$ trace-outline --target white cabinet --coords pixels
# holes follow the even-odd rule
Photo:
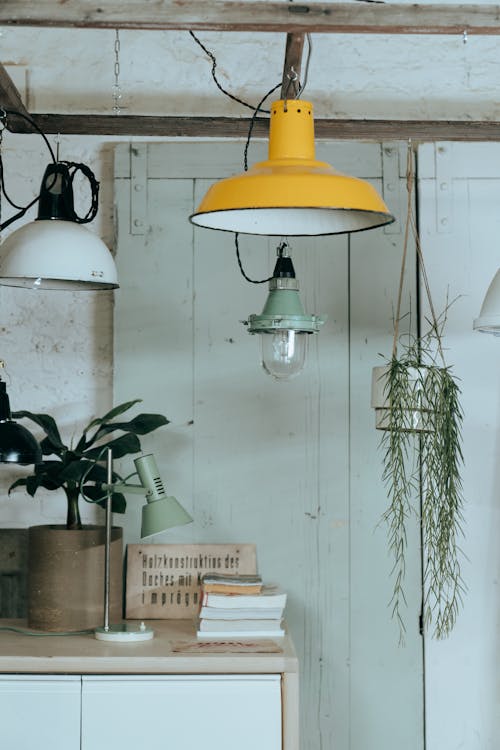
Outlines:
[[[145,676],[131,675],[67,676],[7,675],[0,678],[0,747],[18,750],[30,750],[35,747],[57,750],[134,750],[145,745],[162,749],[173,747],[177,750],[196,750],[201,747],[212,750],[282,750],[281,676],[265,675],[207,675]]]
[[[84,676],[82,686],[82,750],[135,750],[143,746],[181,750],[194,750],[202,747],[212,750],[281,750],[281,680],[279,675],[238,675],[119,676]]]
[[[234,643],[227,644],[227,651],[216,652],[207,645],[197,644],[194,622],[178,621],[154,621],[155,638],[151,641],[133,644],[113,644],[95,640],[91,634],[70,637],[32,638],[12,632],[0,632],[0,750],[135,750],[152,747],[164,750],[298,750],[298,664],[293,645],[288,635],[268,651],[255,642],[250,649],[230,650]]]
[[[79,676],[31,675],[0,675],[0,748],[7,750],[31,750],[37,748],[55,750],[80,750],[80,720],[81,680]]]

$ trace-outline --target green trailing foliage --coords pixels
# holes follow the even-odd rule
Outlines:
[[[383,464],[383,479],[387,489],[390,504],[384,516],[388,526],[389,545],[394,561],[393,570],[394,590],[391,602],[393,615],[399,623],[400,637],[404,642],[404,608],[406,603],[404,589],[408,518],[415,514],[420,521],[424,560],[424,600],[423,615],[426,628],[432,627],[436,638],[448,637],[455,624],[465,590],[462,577],[460,540],[463,535],[463,496],[460,472],[463,461],[461,432],[463,416],[460,400],[460,387],[449,366],[441,366],[429,355],[432,332],[426,339],[413,342],[387,363],[387,378],[385,389],[390,405],[387,427],[382,436]],[[424,430],[412,429],[409,411],[419,421]]]
[[[18,411],[13,414],[14,419],[29,419],[41,428],[45,434],[40,444],[44,456],[58,458],[44,460],[35,467],[32,475],[18,479],[10,486],[9,493],[18,486],[25,486],[29,495],[34,496],[39,488],[50,490],[64,489],[67,500],[67,529],[78,529],[82,527],[79,509],[79,501],[83,493],[85,499],[103,506],[106,502],[99,484],[107,482],[107,469],[97,462],[103,459],[108,448],[112,449],[114,459],[120,459],[127,455],[139,453],[141,449],[140,436],[145,435],[169,423],[165,416],[158,414],[141,413],[128,421],[117,421],[119,417],[141,401],[137,399],[116,406],[102,417],[94,419],[86,426],[74,449],[64,444],[54,418],[46,414],[36,414],[26,411]],[[112,512],[124,513],[127,504],[123,493],[113,492],[112,497]],[[113,472],[113,481],[123,481],[119,473]]]

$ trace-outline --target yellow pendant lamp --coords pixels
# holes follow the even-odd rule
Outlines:
[[[373,186],[363,180],[339,173],[328,164],[315,159],[313,108],[309,102],[296,99],[276,101],[271,108],[268,160],[256,164],[243,174],[221,180],[210,188],[196,211],[190,218],[193,224],[208,228],[250,234],[277,236],[303,236],[335,234],[370,229],[393,222],[394,218]]]

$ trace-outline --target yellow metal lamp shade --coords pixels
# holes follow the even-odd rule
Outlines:
[[[274,103],[271,108],[268,160],[256,164],[245,173],[219,181],[210,188],[196,211],[190,218],[192,223],[208,228],[251,234],[283,236],[302,236],[334,234],[359,231],[377,227],[393,222],[394,218],[373,186],[363,180],[339,173],[328,164],[315,160],[314,124],[311,103],[299,100],[281,100]]]

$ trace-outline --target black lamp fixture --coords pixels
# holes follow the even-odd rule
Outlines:
[[[6,388],[6,383],[0,379],[0,463],[9,463],[25,465],[34,464],[39,464],[42,460],[42,451],[40,445],[31,433],[24,427],[12,420],[9,398]]]

